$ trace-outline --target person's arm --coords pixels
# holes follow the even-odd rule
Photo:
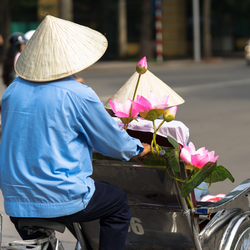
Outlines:
[[[143,146],[140,140],[130,137],[124,129],[120,129],[117,124],[114,120],[108,113],[99,99],[94,92],[92,92],[90,98],[82,99],[80,112],[81,114],[80,121],[82,125],[83,130],[82,131],[89,145],[97,151],[104,155],[120,159],[126,161],[130,159],[136,155],[135,159],[140,161],[150,150],[150,147],[147,143]]]
[[[145,147],[144,148],[143,152],[138,155],[137,155],[131,158],[134,160],[140,163],[142,163],[147,156],[147,154],[151,152],[151,148],[149,144],[145,143],[143,143],[141,144]]]

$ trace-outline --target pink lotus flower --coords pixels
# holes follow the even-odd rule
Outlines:
[[[110,98],[110,105],[115,115],[116,116],[121,119],[121,120],[124,124],[128,124],[129,123],[134,119],[138,118],[138,112],[133,108],[132,103],[130,100],[127,100],[124,105],[120,103],[119,102],[117,99],[114,99],[114,104]],[[132,107],[132,112],[131,109],[131,105]]]
[[[163,114],[163,118],[166,122],[170,122],[175,119],[176,114],[177,110],[177,106],[174,106],[170,108],[165,110]]]
[[[146,57],[143,57],[138,63],[136,67],[136,70],[140,75],[146,73],[148,66],[147,67],[147,62]]]
[[[159,117],[160,116],[161,116],[164,111],[164,108],[168,106],[167,101],[168,103],[168,96],[163,96],[160,101],[158,99],[156,95],[152,92],[151,93],[150,91],[148,100],[142,96],[138,95],[133,103],[133,107],[138,111],[141,116],[147,120],[149,120],[153,121]]]
[[[186,162],[186,168],[189,169],[198,170],[202,168],[206,163],[211,162],[215,163],[217,160],[219,156],[214,156],[215,151],[212,151],[210,152],[203,147],[199,149],[198,148],[197,152],[194,145],[191,141],[187,147],[184,143],[185,146],[181,148],[180,158],[184,161]]]

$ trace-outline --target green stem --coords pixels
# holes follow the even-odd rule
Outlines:
[[[151,144],[151,149],[152,153],[153,151],[152,147],[154,143],[155,147],[155,148],[157,152],[157,155],[159,155],[159,150],[162,150],[162,148],[158,145],[156,141],[157,133],[160,127],[163,125],[164,121],[164,119],[158,127],[157,129],[155,125],[155,121],[154,119],[153,124],[154,129],[153,138]],[[153,154],[155,155],[154,152]]]
[[[157,133],[159,129],[163,124],[165,121],[164,119],[155,131],[155,133]]]
[[[131,103],[131,107],[129,116],[127,120],[127,122],[125,126],[125,127],[126,132],[129,124],[129,119],[131,116],[133,105]]]
[[[142,74],[139,74],[138,79],[135,90],[133,97],[132,101],[133,99],[133,102],[136,96],[136,93],[138,88],[141,75]]]
[[[186,183],[190,178],[191,176],[190,175],[186,178],[188,179],[183,180],[179,179],[178,178],[173,176],[168,172],[168,167],[166,170],[168,175],[173,179],[174,179],[182,183]]]
[[[168,171],[168,167],[167,170],[167,174],[172,178],[176,180],[179,186],[180,190],[182,190],[182,183],[185,183],[189,178],[189,177],[184,181],[177,178],[177,174],[174,172],[175,173],[175,177],[171,176],[169,172]],[[191,209],[193,209],[193,206],[189,198],[190,197],[186,197],[186,199]]]
[[[182,180],[177,178],[177,177],[172,176],[168,171],[168,167],[166,170],[168,175],[173,179],[181,183],[185,183],[186,182]]]
[[[155,130],[156,132],[155,120],[153,120],[153,124],[154,130],[153,139],[156,151],[157,151],[157,155],[159,156],[159,147],[156,142],[156,134]]]
[[[151,151],[153,155],[155,155],[153,145],[154,141],[152,139],[151,144]]]
[[[207,189],[203,189],[198,187],[196,187],[197,189],[205,191],[210,189],[212,180],[212,174],[210,174],[210,180],[209,185]]]
[[[134,101],[135,97],[136,97],[136,93],[138,88],[141,75],[139,74],[136,86],[133,97],[132,101]],[[130,113],[128,118],[128,122],[125,126],[125,130],[127,130],[128,126],[132,111],[133,107],[133,104],[131,104]]]
[[[191,169],[187,179],[185,180],[187,181],[192,177],[193,173],[193,171]]]
[[[193,209],[193,206],[188,196],[186,199],[191,209]]]

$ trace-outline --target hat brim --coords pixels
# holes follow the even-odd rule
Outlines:
[[[136,94],[136,95],[140,95],[146,98],[148,98],[148,96],[151,90],[156,96],[157,96],[159,100],[164,96],[169,96],[168,101],[168,108],[173,106],[182,104],[185,102],[183,98],[178,95],[175,91],[148,70],[147,69],[146,73],[141,75],[140,80]],[[132,100],[138,79],[139,75],[136,71],[128,80],[118,91],[114,96],[110,97],[106,104],[105,103],[105,108],[110,109],[111,109],[110,102],[110,98],[113,102],[116,98],[120,103],[124,104],[128,99]]]
[[[108,45],[106,37],[97,31],[81,25],[68,21],[50,16],[46,16],[42,22],[38,27],[20,55],[15,65],[15,72],[23,79],[36,82],[43,82],[57,80],[72,75],[81,71],[92,65],[102,57],[106,50]]]

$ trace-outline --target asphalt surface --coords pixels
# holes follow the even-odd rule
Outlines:
[[[182,121],[189,129],[190,133],[190,140],[194,143],[197,148],[204,146],[210,151],[215,149],[215,154],[219,155],[218,162],[229,170],[235,178],[235,182],[226,181],[212,185],[211,190],[211,194],[222,193],[227,193],[246,179],[250,178],[249,161],[250,149],[249,145],[250,137],[250,67],[246,65],[244,59],[219,59],[208,62],[196,63],[190,60],[172,61],[165,62],[161,64],[153,63],[148,63],[148,69],[159,78],[167,84],[183,97],[185,103],[179,106],[177,113],[176,120]],[[109,97],[116,93],[119,89],[134,72],[137,62],[101,62],[95,64],[89,68],[77,74],[84,78],[86,84],[92,87],[100,98],[103,103],[107,101]],[[4,215],[3,230],[3,243],[19,238],[3,209],[3,203],[1,197],[0,206],[0,212]],[[68,231],[64,234],[58,234],[58,237],[63,241],[66,250],[74,248],[74,239]],[[0,78],[0,98],[5,90]]]

